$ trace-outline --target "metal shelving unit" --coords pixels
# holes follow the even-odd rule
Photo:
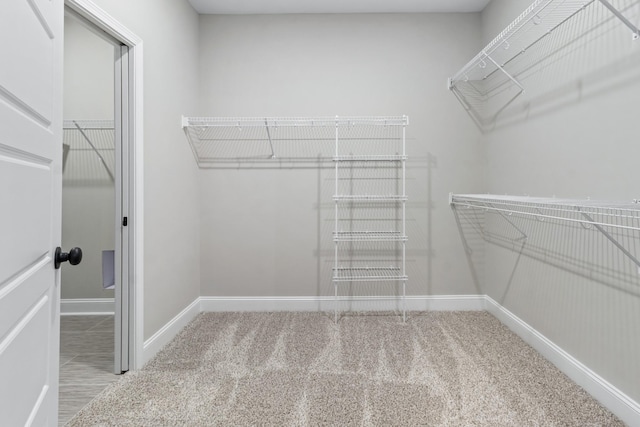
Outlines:
[[[340,289],[353,283],[364,282],[390,283],[401,287],[400,293],[392,298],[401,302],[402,318],[406,322],[406,286],[408,278],[406,272],[406,243],[408,239],[406,233],[406,154],[405,131],[409,119],[404,117],[399,119],[369,123],[353,124],[346,126],[335,125],[335,193],[333,198],[335,205],[335,228],[333,234],[335,249],[333,275],[335,300],[334,317],[337,323],[340,300]],[[364,142],[369,148],[358,147],[357,142]]]
[[[483,129],[492,123],[507,107],[524,94],[530,79],[546,67],[556,63],[567,63],[567,57],[578,51],[593,50],[592,56],[607,56],[612,49],[600,40],[618,32],[638,43],[640,36],[639,26],[640,0],[536,0],[470,61],[448,80],[448,86],[479,127]],[[577,73],[586,73],[593,64],[582,61]],[[553,80],[557,80],[559,76],[554,76]]]

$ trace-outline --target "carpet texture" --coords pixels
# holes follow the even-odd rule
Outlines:
[[[69,426],[623,426],[621,422],[491,315],[484,312],[429,312],[411,314],[404,325],[398,316],[380,314],[343,317],[337,326],[328,315],[317,313],[202,313],[141,370],[127,374],[109,387],[70,421]]]

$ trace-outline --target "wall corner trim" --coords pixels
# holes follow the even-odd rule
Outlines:
[[[142,365],[146,364],[153,357],[166,345],[185,327],[199,314],[202,312],[200,298],[196,299],[148,339],[144,341],[143,348],[143,354]]]
[[[573,381],[584,389],[605,407],[630,426],[640,426],[640,404],[632,399],[543,335],[490,297],[485,295],[486,310],[490,313],[553,364]]]

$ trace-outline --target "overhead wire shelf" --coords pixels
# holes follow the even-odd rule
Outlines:
[[[202,168],[213,167],[216,163],[235,162],[304,161],[309,162],[330,161],[337,157],[346,160],[346,156],[336,156],[333,149],[337,137],[344,148],[349,150],[353,159],[377,156],[378,145],[395,141],[399,152],[403,139],[402,129],[409,123],[408,116],[336,116],[334,117],[182,117],[182,125],[198,165]],[[380,156],[378,160],[382,160],[390,156]]]
[[[397,195],[337,195],[333,197],[333,201],[340,202],[346,201],[365,202],[396,202],[405,201],[408,199],[407,196]]]
[[[570,55],[598,48],[591,53],[591,61],[581,61],[577,72],[586,73],[590,67],[596,68],[612,49],[598,39],[621,31],[633,40],[640,38],[638,23],[640,0],[536,0],[472,59],[449,79],[448,86],[479,127],[486,128],[529,87],[528,80],[547,66],[554,64],[566,64]],[[559,80],[558,75],[554,78],[545,80]]]
[[[355,156],[351,155],[349,156],[337,156],[333,158],[334,161],[339,162],[368,162],[375,161],[396,162],[406,160],[408,156],[396,155],[369,155]]]
[[[112,170],[115,170],[115,124],[113,120],[63,120],[63,168],[65,181],[70,182],[77,181],[100,180],[104,173],[111,182],[115,180]],[[67,168],[70,155],[72,159],[73,167]]]

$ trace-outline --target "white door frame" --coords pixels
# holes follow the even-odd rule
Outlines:
[[[124,296],[125,302],[128,298],[129,340],[129,369],[140,369],[144,363],[143,352],[144,334],[143,327],[144,244],[143,233],[144,229],[143,202],[143,80],[143,43],[141,39],[101,9],[90,0],[65,0],[65,5],[102,31],[128,47],[129,53],[128,58],[129,80],[128,94],[130,107],[128,112],[129,144],[128,148],[130,161],[128,173],[129,179],[128,199],[129,209],[128,221],[129,233],[129,242],[128,246],[129,266],[128,276],[129,288],[128,295]]]

